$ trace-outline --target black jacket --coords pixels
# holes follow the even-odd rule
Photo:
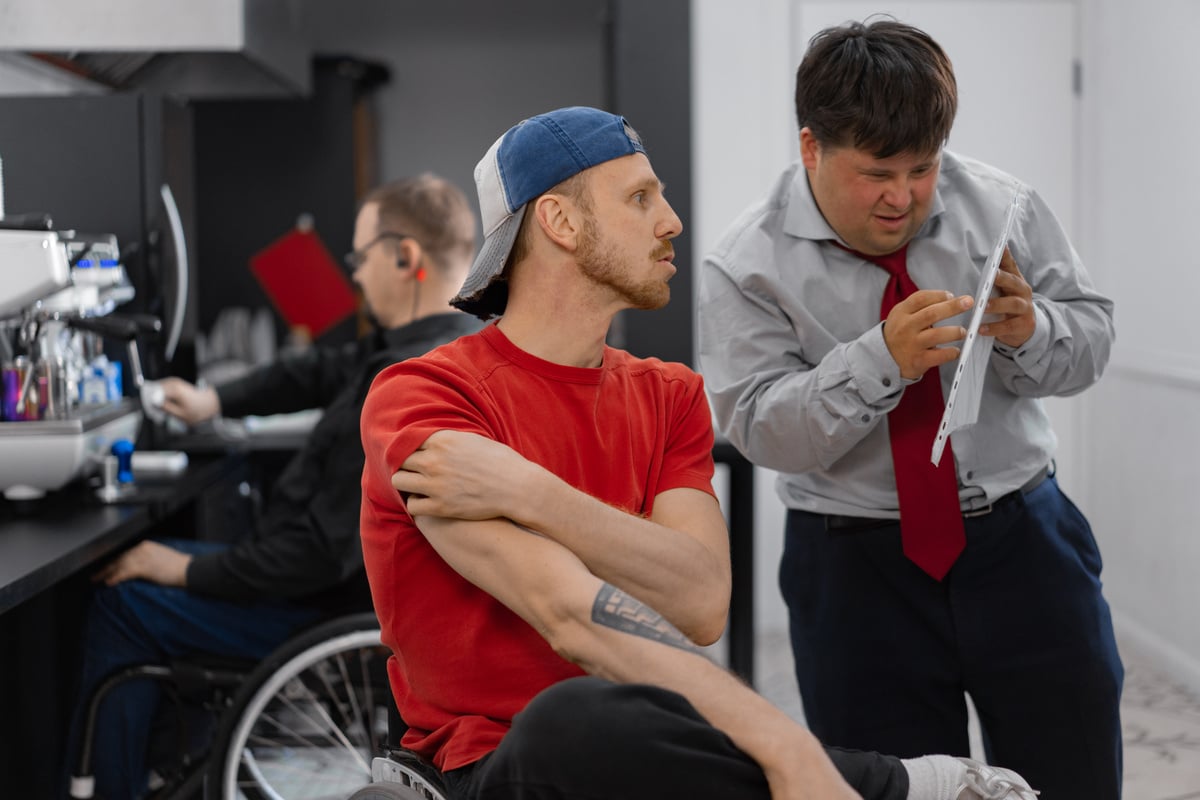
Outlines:
[[[312,348],[302,354],[282,358],[234,382],[217,387],[223,415],[233,417],[289,412],[319,407],[325,410],[303,447],[287,465],[275,483],[258,530],[237,540],[227,552],[194,556],[186,573],[189,590],[235,601],[288,598],[338,611],[348,595],[365,598],[362,556],[358,530],[361,499],[360,483],[364,460],[358,423],[365,396],[375,375],[389,364],[425,353],[439,345],[479,329],[481,323],[471,316],[455,312],[423,318],[403,327],[376,332],[341,348]]]

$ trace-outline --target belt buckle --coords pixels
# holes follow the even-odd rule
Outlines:
[[[962,512],[963,518],[972,518],[984,516],[990,514],[993,510],[994,506],[993,502],[988,504],[980,508]]]

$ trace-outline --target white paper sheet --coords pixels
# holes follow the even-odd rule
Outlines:
[[[978,331],[985,315],[984,309],[991,294],[1000,264],[1020,202],[1020,189],[1016,187],[1011,198],[1004,223],[982,275],[975,297],[972,316],[962,348],[951,388],[932,448],[931,461],[938,466],[947,441],[953,432],[977,421],[983,385],[992,348],[993,337],[979,336]]]

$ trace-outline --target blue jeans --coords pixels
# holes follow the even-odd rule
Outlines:
[[[1019,771],[1048,800],[1115,800],[1121,795],[1122,757],[1119,702],[1124,672],[1116,647],[1108,605],[1101,594],[1101,559],[1089,525],[1051,477],[1027,494],[1011,497],[986,516],[966,519],[966,549],[943,582],[934,581],[903,556],[897,523],[853,531],[827,531],[823,516],[790,510],[779,582],[789,609],[793,653],[806,716],[811,729],[825,744],[868,749],[909,757],[929,753],[968,755],[966,691],[979,712],[989,762]]]
[[[318,612],[285,601],[263,600],[248,605],[202,596],[179,587],[166,587],[136,579],[96,590],[85,625],[80,698],[74,713],[68,745],[68,766],[72,772],[76,767],[87,701],[104,678],[126,666],[162,662],[201,653],[256,660],[263,658],[295,632],[318,618]],[[146,793],[147,757],[150,731],[163,693],[158,680],[140,679],[121,683],[107,695],[98,712],[92,755],[97,797],[107,800],[134,800]],[[229,546],[225,543],[167,540],[163,543],[187,553],[213,552]]]

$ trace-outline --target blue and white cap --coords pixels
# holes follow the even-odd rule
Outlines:
[[[485,239],[482,248],[457,296],[451,300],[451,305],[484,319],[503,314],[507,301],[507,282],[499,280],[522,222],[527,204],[563,181],[591,167],[624,156],[645,151],[638,135],[621,116],[589,107],[568,107],[532,117],[513,126],[492,145],[476,167],[474,172]]]

